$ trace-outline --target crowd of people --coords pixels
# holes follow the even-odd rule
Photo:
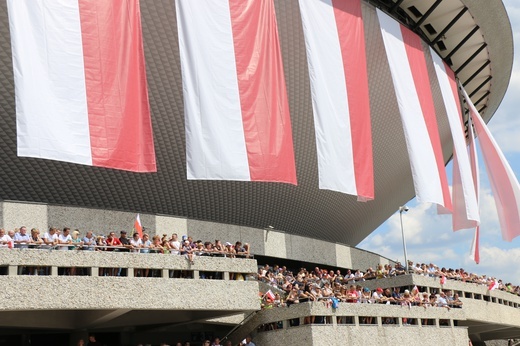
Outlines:
[[[78,229],[72,231],[68,226],[61,230],[51,226],[48,231],[41,235],[39,230],[34,228],[28,233],[26,225],[16,229],[7,231],[0,229],[0,248],[30,248],[72,250],[113,251],[122,251],[142,253],[158,253],[184,255],[193,264],[197,256],[251,257],[252,253],[249,244],[238,241],[233,244],[229,242],[193,240],[191,236],[184,235],[180,238],[176,233],[151,236],[147,233],[134,232],[129,238],[127,231],[121,230],[118,238],[113,230],[106,235],[95,235],[93,231],[87,231],[83,236]],[[357,270],[347,270],[344,274],[339,270],[334,271],[320,270],[320,274],[316,272],[307,272],[304,268],[294,275],[283,267],[274,269],[270,268],[259,268],[258,279],[274,286],[287,286],[290,280],[294,280],[298,284],[300,289],[304,287],[305,281],[315,276],[322,280],[329,281],[332,290],[338,282],[343,286],[358,283],[366,280],[383,278],[407,274],[407,269],[398,261],[395,265],[390,264],[380,265],[375,269],[369,268],[364,272]],[[439,278],[443,280],[459,280],[465,282],[486,285],[492,289],[496,289],[520,295],[520,286],[491,277],[467,272],[463,269],[441,268],[433,264],[415,263],[408,261],[408,273]],[[320,284],[320,290],[325,287]]]
[[[215,337],[210,339],[206,338],[200,342],[192,342],[188,341],[182,342],[180,341],[175,343],[175,346],[195,346],[199,345],[206,346],[235,346],[230,340],[222,341],[219,337]],[[86,342],[82,339],[78,340],[77,346],[100,346],[104,344],[96,339],[96,335],[91,334]],[[251,335],[247,335],[237,346],[256,346],[252,339]],[[174,345],[165,342],[161,342],[160,346],[167,346]],[[151,346],[151,344],[138,344],[138,346]]]
[[[468,283],[471,283],[488,286],[491,290],[496,289],[518,295],[520,295],[520,285],[514,285],[509,282],[504,282],[503,280],[493,277],[485,275],[478,275],[474,273],[469,273],[462,268],[456,269],[442,267],[442,268],[432,263],[428,264],[422,263],[414,263],[410,261],[409,264],[410,272],[419,275],[434,277],[437,277],[443,280],[456,280]]]
[[[373,291],[362,285],[367,280],[378,279],[400,275],[404,275],[407,271],[398,262],[394,267],[390,264],[378,266],[376,270],[368,268],[366,272],[348,270],[344,272],[317,268],[311,271],[301,267],[299,271],[290,271],[284,266],[275,265],[274,267],[267,265],[259,267],[256,278],[278,289],[283,293],[269,291],[261,294],[263,308],[281,307],[308,301],[321,301],[328,306],[334,306],[341,302],[353,303],[394,304],[407,306],[440,307],[448,309],[461,307],[462,303],[458,293],[448,290],[441,290],[431,293],[423,292],[416,286],[401,292],[401,287],[387,288],[378,288]],[[502,284],[500,280],[486,280],[485,276],[481,277],[468,274],[462,269],[453,270],[437,269],[432,265],[417,266],[424,268],[420,271],[413,269],[413,273],[420,275],[426,275],[439,278],[439,280],[455,279],[482,284],[496,283],[496,288],[519,295],[519,288],[510,284]],[[458,276],[447,274],[456,272]]]
[[[83,237],[78,229],[71,232],[70,228],[66,227],[62,230],[52,227],[41,236],[39,229],[33,228],[28,234],[27,227],[23,226],[18,229],[7,231],[0,229],[0,248],[32,248],[68,250],[115,251],[121,251],[141,253],[158,253],[184,255],[193,263],[196,256],[250,257],[250,244],[238,241],[233,244],[229,242],[222,243],[219,239],[214,242],[198,240],[194,241],[192,237],[184,235],[180,239],[175,232],[170,237],[166,234],[150,236],[147,232],[140,235],[137,231],[129,237],[127,231],[121,230],[118,238],[113,230],[106,235],[94,235],[94,231],[87,231]]]

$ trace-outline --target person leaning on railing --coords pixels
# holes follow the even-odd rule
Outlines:
[[[0,231],[0,249],[3,248],[12,248],[12,246],[13,246],[11,237],[7,234],[3,228],[1,228]]]

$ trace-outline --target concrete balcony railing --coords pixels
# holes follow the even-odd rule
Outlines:
[[[268,309],[257,314],[232,336],[238,340],[249,332],[255,334],[255,341],[262,344],[307,345],[364,345],[368,344],[431,345],[445,344],[454,345],[468,345],[468,338],[475,342],[499,339],[520,338],[520,297],[510,293],[496,290],[490,292],[485,285],[449,280],[442,286],[439,279],[417,275],[405,275],[397,277],[365,281],[360,284],[371,289],[397,287],[410,289],[415,285],[430,293],[449,290],[459,294],[463,303],[463,307],[449,309],[436,307],[427,308],[380,304],[363,304],[341,303],[337,309],[328,308],[321,302],[296,304],[289,307]]]
[[[276,308],[263,310],[257,314],[232,336],[238,340],[248,333],[255,333],[255,341],[260,344],[297,345],[382,345],[388,344],[413,345],[435,345],[440,343],[452,345],[462,345],[467,346],[468,342],[467,328],[459,326],[460,321],[465,320],[465,314],[462,309],[429,308],[374,304],[341,303],[337,309],[333,309],[320,302],[295,304],[288,307]],[[314,316],[314,323],[304,324],[310,316]]]
[[[454,280],[448,279],[444,285],[441,285],[439,277],[431,277],[412,274],[375,280],[369,280],[362,283],[363,285],[368,287],[373,290],[379,287],[406,287],[410,288],[416,285],[423,291],[430,292],[439,292],[439,290],[451,290],[462,298],[477,300],[493,303],[509,307],[516,308],[520,308],[520,296],[506,292],[498,290],[489,291],[486,285],[465,282],[458,280]],[[520,310],[517,311],[520,315]],[[518,322],[520,325],[520,318]]]
[[[20,326],[44,328],[74,329],[100,326],[106,327],[158,323],[177,323],[199,318],[211,318],[240,312],[260,310],[257,281],[246,281],[230,280],[240,274],[243,278],[256,271],[256,260],[247,259],[212,257],[197,257],[192,265],[184,256],[173,255],[84,251],[13,249],[2,249],[0,253],[0,284],[2,288],[0,292],[0,323],[4,326]],[[137,272],[147,269],[154,272],[155,277],[136,277]],[[118,273],[121,268],[121,276],[100,276],[100,273]],[[49,275],[26,275],[22,273],[35,272]],[[69,275],[72,269],[83,276]],[[203,275],[219,279],[198,279]],[[182,315],[177,312],[183,310]]]

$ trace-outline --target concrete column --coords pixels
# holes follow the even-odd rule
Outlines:
[[[99,275],[99,267],[91,267],[90,274],[90,276],[94,277],[98,277]]]
[[[167,269],[162,269],[162,278],[167,279],[169,278],[169,270]]]
[[[199,279],[199,272],[198,270],[194,270],[193,273],[193,278],[195,279]]]
[[[231,280],[230,279],[230,273],[228,272],[223,272],[223,279],[227,281]]]
[[[11,276],[15,276],[19,273],[17,273],[18,268],[17,266],[9,265],[8,268],[8,275]]]
[[[126,268],[127,273],[127,277],[129,278],[133,278],[134,276],[134,268]]]
[[[51,266],[51,276],[58,276],[58,267],[56,266]]]

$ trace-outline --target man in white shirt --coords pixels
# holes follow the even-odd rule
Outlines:
[[[13,244],[12,245],[12,240],[10,236],[6,234],[6,233],[4,229],[0,229],[0,248],[12,248]]]
[[[181,247],[181,244],[178,239],[178,235],[175,233],[173,233],[171,238],[170,240],[170,244],[171,248],[170,253],[173,254],[178,255]]]
[[[60,245],[58,249],[61,250],[69,250],[69,247],[64,245],[67,244],[72,244],[72,238],[70,234],[70,228],[66,227],[62,230],[64,231],[58,236],[58,244]]]
[[[43,241],[45,245],[41,247],[44,248],[50,248],[54,246],[58,243],[58,237],[56,233],[56,228],[52,227],[51,227],[48,232],[45,232],[43,236]]]
[[[139,235],[136,231],[136,233],[134,233],[132,239],[129,240],[131,247],[131,252],[137,253],[141,251],[139,250],[142,246],[143,245],[142,241],[139,237]]]

